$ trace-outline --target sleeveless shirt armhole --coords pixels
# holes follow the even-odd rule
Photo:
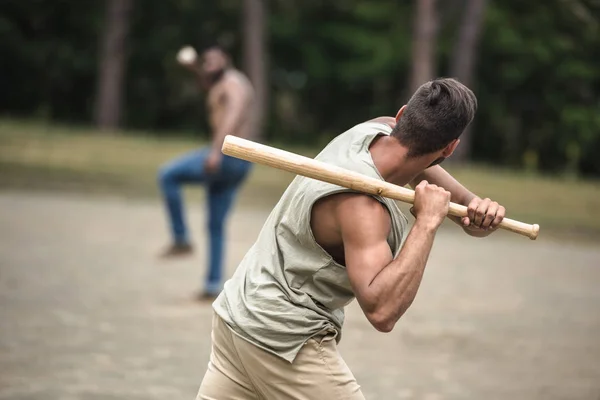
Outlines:
[[[307,215],[308,220],[307,227],[310,239],[313,245],[317,247],[326,257],[328,259],[328,263],[332,263],[338,267],[345,268],[345,266],[340,264],[316,241],[311,223],[312,221],[312,210],[314,206],[318,201],[330,196],[342,193],[352,193],[359,194],[371,197],[378,201],[378,202],[384,206],[390,217],[390,221],[393,225],[392,211],[381,196],[374,195],[346,188],[340,188],[323,194],[315,198],[309,207]]]

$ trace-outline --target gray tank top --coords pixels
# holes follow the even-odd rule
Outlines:
[[[337,263],[315,240],[310,226],[311,210],[317,200],[336,193],[353,191],[339,186],[299,176],[295,178],[269,216],[262,229],[257,240],[244,257],[232,278],[225,283],[224,289],[212,306],[215,311],[237,335],[261,348],[292,362],[304,343],[313,336],[329,332],[335,333],[337,342],[341,341],[341,331],[344,319],[344,307],[353,300],[354,296],[345,267]],[[315,159],[383,180],[374,164],[368,148],[376,135],[390,135],[392,129],[386,124],[367,122],[354,127],[332,140]],[[377,196],[372,196],[388,208],[393,226],[387,240],[395,258],[400,250],[407,222],[406,218],[393,200]]]

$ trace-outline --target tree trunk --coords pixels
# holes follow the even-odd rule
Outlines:
[[[253,85],[255,92],[255,136],[261,136],[265,120],[268,101],[267,66],[268,62],[266,48],[265,26],[266,22],[266,8],[264,0],[244,0],[243,7],[243,29],[244,33],[243,42],[243,57],[244,69]]]
[[[487,0],[468,0],[462,22],[457,41],[456,41],[450,68],[450,75],[460,81],[467,86],[470,86],[474,80],[475,64],[479,39],[484,18],[486,4]],[[453,158],[457,161],[466,161],[470,154],[472,146],[472,131],[470,125],[461,136],[461,142],[454,153]]]
[[[411,95],[424,83],[432,79],[435,73],[435,55],[436,39],[438,28],[438,22],[436,10],[436,0],[417,0],[415,23],[413,28],[412,51],[412,72],[409,86]]]
[[[123,81],[126,62],[126,45],[130,16],[132,8],[132,0],[106,0],[107,10],[100,57],[98,86],[95,113],[95,122],[100,129],[107,130],[113,130],[119,128],[122,108],[122,101]]]

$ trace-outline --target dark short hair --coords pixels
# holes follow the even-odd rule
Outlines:
[[[229,56],[229,52],[227,48],[222,44],[219,41],[211,39],[207,39],[200,41],[200,42],[197,47],[197,50],[199,54],[201,54],[210,50],[218,50],[225,54],[225,55]]]
[[[399,120],[392,132],[392,136],[397,138],[402,144],[408,148],[408,157],[416,157],[435,152],[440,150],[459,137],[473,119],[477,108],[477,99],[473,92],[459,81],[449,78],[440,78],[428,82],[419,87],[410,99]]]

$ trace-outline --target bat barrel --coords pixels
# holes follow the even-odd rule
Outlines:
[[[411,204],[414,203],[415,194],[413,190],[393,184],[317,160],[234,136],[229,135],[225,137],[222,149],[223,154],[256,163],[283,170],[291,173],[326,182],[373,195],[378,195]],[[537,238],[539,231],[539,224],[531,225],[505,217],[498,227],[506,230],[526,236],[533,240]],[[463,217],[467,215],[467,207],[454,203],[450,203],[449,215]]]

